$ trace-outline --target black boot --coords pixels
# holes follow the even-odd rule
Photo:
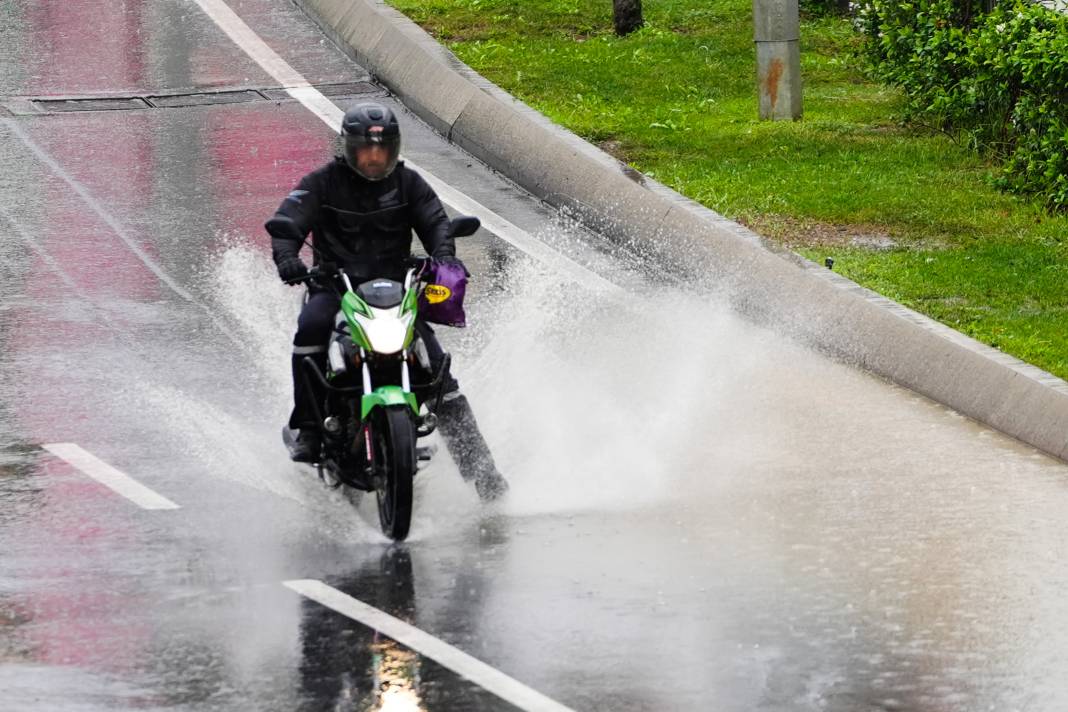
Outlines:
[[[321,448],[321,440],[319,432],[312,428],[302,428],[299,432],[290,453],[292,461],[307,463],[315,463],[320,460]]]
[[[453,396],[442,402],[436,413],[439,418],[439,429],[447,446],[465,481],[473,481],[477,492],[483,501],[495,500],[504,495],[508,489],[508,483],[497,469],[488,446],[480,432],[472,410],[465,396],[449,394]]]

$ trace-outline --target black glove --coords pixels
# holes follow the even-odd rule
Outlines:
[[[471,274],[466,267],[462,260],[453,255],[445,255],[440,257],[434,257],[433,260],[438,263],[443,264],[457,265],[463,268],[466,277],[471,277]]]
[[[279,276],[284,282],[290,283],[294,283],[308,275],[308,269],[304,262],[297,256],[291,256],[281,259],[277,264],[277,268]]]

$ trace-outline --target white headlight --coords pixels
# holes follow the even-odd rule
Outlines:
[[[360,321],[373,352],[385,354],[399,353],[404,347],[408,332],[414,318],[414,314],[410,313],[403,316],[398,315],[399,310],[395,308],[383,310],[371,307],[374,319]]]

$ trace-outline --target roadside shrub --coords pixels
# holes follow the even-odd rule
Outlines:
[[[848,14],[852,8],[852,4],[850,0],[799,0],[799,6],[801,10],[812,16],[843,15]]]
[[[1041,195],[1052,210],[1068,210],[1068,17],[1022,0],[986,10],[985,0],[865,0],[858,15],[858,25],[867,37],[865,49],[875,74],[882,80],[901,87],[906,95],[906,118],[947,132],[1004,162],[995,183],[1010,192]]]

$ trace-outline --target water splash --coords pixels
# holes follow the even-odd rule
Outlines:
[[[721,478],[745,466],[747,433],[731,422],[739,384],[760,376],[752,370],[768,366],[751,355],[769,351],[770,335],[741,321],[724,304],[710,303],[707,297],[635,278],[631,287],[617,293],[584,289],[530,260],[518,260],[507,268],[502,291],[478,296],[468,305],[472,326],[466,330],[438,329],[444,344],[455,353],[454,365],[500,467],[514,487],[502,510],[513,515],[640,507],[684,494],[683,474],[698,465],[707,472],[710,464],[701,460],[709,438],[730,437],[713,469]],[[289,347],[301,292],[278,283],[268,256],[260,249],[233,243],[219,254],[206,281],[224,320],[233,324],[259,401],[258,414],[278,413],[269,426],[249,421],[246,413],[229,413],[224,405],[196,404],[204,422],[186,425],[187,437],[201,444],[220,438],[244,452],[235,456],[256,466],[241,476],[285,496],[298,496],[282,480],[291,478],[274,426],[287,413],[290,395]],[[468,519],[476,508],[473,490],[461,482],[444,446],[432,465],[418,476],[414,540],[448,527],[452,518]],[[174,393],[160,393],[161,407],[179,408]],[[234,284],[256,284],[255,290],[235,289]]]
[[[680,473],[692,467],[699,446],[725,429],[737,380],[746,378],[748,352],[768,335],[740,321],[724,304],[708,303],[707,298],[636,280],[624,294],[590,294],[526,261],[505,282],[512,286],[493,303],[476,310],[475,329],[483,332],[482,338],[460,340],[456,368],[501,467],[514,485],[507,509],[511,514],[637,507],[679,494]]]

